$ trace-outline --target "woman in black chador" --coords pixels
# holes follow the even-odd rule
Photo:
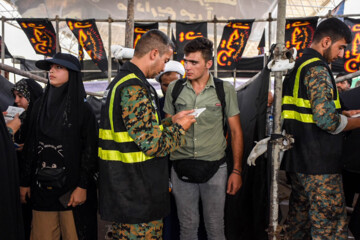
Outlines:
[[[23,167],[26,156],[23,151],[23,145],[26,139],[29,128],[29,121],[32,109],[36,100],[42,95],[43,91],[42,87],[36,81],[32,79],[24,78],[19,81],[12,87],[11,91],[14,97],[16,106],[26,109],[20,116],[21,122],[21,126],[14,136],[14,141],[15,141],[17,157],[20,170]],[[25,239],[30,239],[31,221],[32,217],[31,208],[30,204],[27,202],[23,202],[22,207],[22,211],[24,223]]]
[[[36,67],[48,71],[49,82],[42,97],[35,104],[30,119],[30,132],[24,146],[27,155],[24,171],[22,171],[20,192],[22,201],[29,197],[32,204],[33,214],[31,236],[33,240],[51,239],[56,240],[61,238],[65,240],[80,239],[97,239],[96,206],[97,208],[95,181],[94,176],[97,169],[97,124],[93,113],[89,105],[85,100],[86,95],[82,81],[79,62],[77,58],[69,54],[57,53],[50,59],[36,61]]]

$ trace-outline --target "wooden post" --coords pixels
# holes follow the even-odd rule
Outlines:
[[[60,45],[59,34],[60,36],[59,29],[59,17],[57,14],[55,19],[56,23],[56,53],[60,52]]]
[[[126,27],[125,32],[125,47],[132,48],[133,48],[133,41],[134,17],[134,0],[128,0],[127,11]]]
[[[214,76],[217,77],[218,77],[218,72],[217,55],[217,19],[215,14],[214,16]]]

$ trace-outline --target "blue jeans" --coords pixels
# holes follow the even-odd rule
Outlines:
[[[225,240],[224,227],[224,212],[226,191],[227,179],[227,169],[226,164],[223,164],[211,179],[205,183],[198,184],[185,182],[179,179],[173,167],[171,171],[171,179],[173,187],[173,193],[175,197],[180,226],[180,240],[197,240],[198,236],[198,230],[200,218],[199,215],[199,200],[202,200],[203,211],[204,219],[208,240]]]

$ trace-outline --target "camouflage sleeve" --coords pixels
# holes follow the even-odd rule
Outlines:
[[[186,134],[182,127],[177,123],[167,127],[165,127],[161,130],[156,118],[152,104],[146,94],[146,90],[140,86],[134,85],[133,86],[129,86],[122,89],[121,94],[122,118],[130,136],[139,147],[146,155],[159,157],[164,156],[177,149],[186,142],[182,136]]]
[[[172,119],[173,118],[169,117],[162,120],[162,125],[165,126],[171,126],[172,124]]]
[[[323,130],[331,132],[335,131],[340,124],[340,114],[337,113],[335,105],[333,101],[334,97],[333,87],[330,80],[331,78],[326,68],[322,66],[316,66],[309,69],[305,76],[305,86],[307,86],[307,93],[310,99],[310,102],[313,114],[313,118],[317,126]]]

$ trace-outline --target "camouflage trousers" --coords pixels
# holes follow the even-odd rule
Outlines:
[[[346,240],[348,233],[347,219],[343,189],[342,184],[342,178],[340,174],[332,174],[314,175],[295,173],[289,173],[292,187],[292,191],[290,196],[289,211],[286,221],[287,228],[286,232],[288,239],[297,240],[304,240],[308,239],[323,240],[327,239]]]
[[[129,224],[113,223],[112,228],[113,226],[113,239],[116,240],[161,240],[163,239],[162,235],[163,231],[163,220],[155,220],[157,221],[152,221],[148,223],[134,224]]]

